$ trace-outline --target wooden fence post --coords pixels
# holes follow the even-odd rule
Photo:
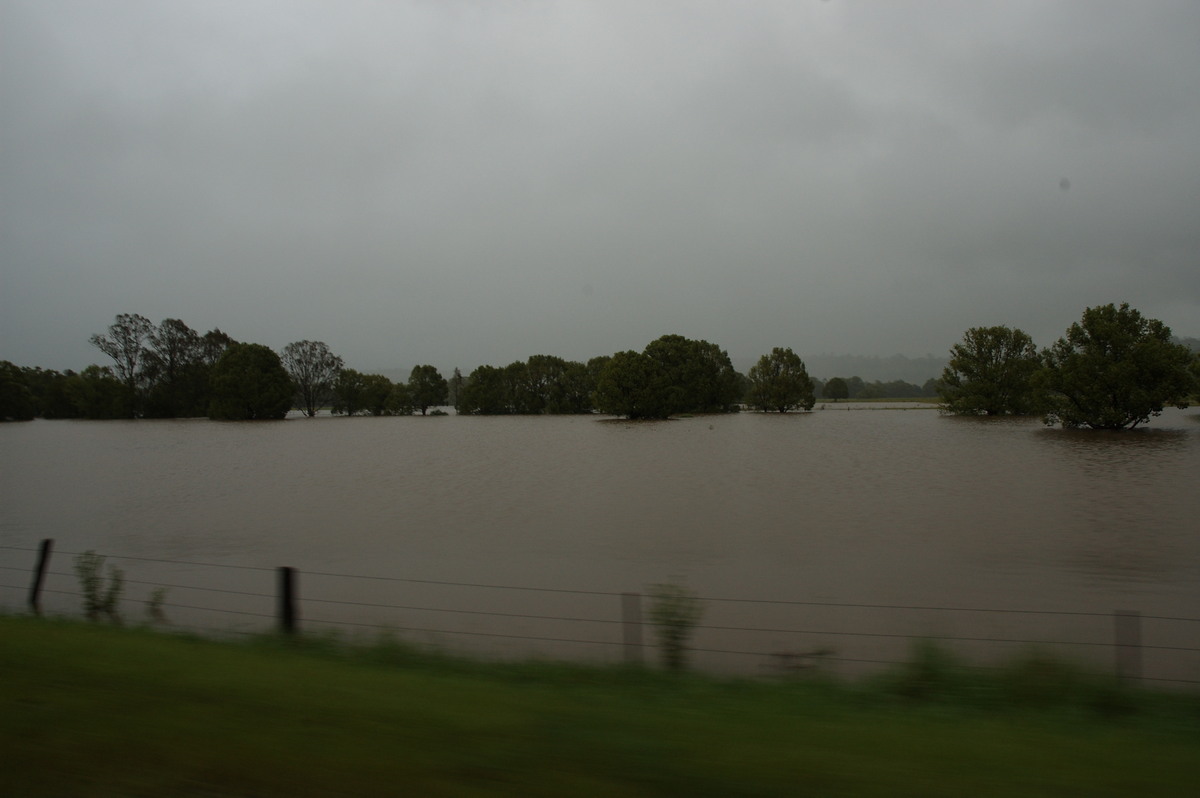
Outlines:
[[[30,589],[28,602],[33,613],[37,616],[41,615],[40,597],[45,576],[53,546],[53,539],[43,539],[40,545],[38,558],[34,573],[34,578]]]
[[[1114,643],[1116,676],[1121,681],[1142,679],[1141,627],[1140,612],[1116,610],[1114,614]]]
[[[644,653],[642,631],[641,593],[622,593],[622,613],[625,660],[627,664],[644,665]]]
[[[296,570],[291,567],[279,567],[277,571],[278,575],[278,617],[281,633],[290,634],[295,633],[297,624],[296,601]]]

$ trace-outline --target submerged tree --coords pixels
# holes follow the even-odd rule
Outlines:
[[[140,383],[142,376],[141,368],[145,351],[144,343],[154,330],[154,325],[146,318],[137,314],[119,314],[105,334],[91,335],[90,342],[113,360],[116,376],[126,388],[126,415],[133,417],[137,414]]]
[[[946,410],[958,414],[1005,415],[1025,415],[1037,412],[1039,405],[1032,378],[1040,366],[1039,354],[1030,336],[1023,331],[1002,326],[968,328],[961,342],[950,349],[951,358],[942,375],[938,388]]]
[[[430,407],[447,404],[449,393],[449,387],[447,382],[433,365],[418,365],[413,368],[408,381],[408,393],[414,407],[424,416]]]
[[[764,410],[771,410],[783,413],[798,408],[810,411],[815,403],[813,383],[801,358],[789,348],[774,347],[770,354],[762,356],[749,372],[750,389],[749,394],[750,403]]]
[[[1125,303],[1118,308],[1112,304],[1086,309],[1080,321],[1071,325],[1066,334],[1044,353],[1045,366],[1037,375],[1038,383],[1046,390],[1050,409],[1046,416],[1046,424],[1058,423],[1065,427],[1084,427],[1116,430],[1133,428],[1161,412],[1166,404],[1184,408],[1196,386],[1196,378],[1192,369],[1193,357],[1187,347],[1171,342],[1171,330],[1160,321],[1146,318]]]
[[[210,418],[225,420],[256,420],[284,418],[292,404],[294,387],[277,354],[268,347],[258,344],[235,344],[230,346],[212,370],[212,397],[209,410]]]
[[[306,416],[313,417],[321,407],[331,400],[334,383],[343,366],[343,360],[331,352],[325,342],[305,340],[288,344],[283,351],[281,360],[295,385],[300,408]]]

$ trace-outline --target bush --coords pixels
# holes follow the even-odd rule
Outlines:
[[[657,584],[650,587],[651,600],[650,615],[655,626],[665,666],[668,670],[679,671],[685,668],[687,642],[703,611],[700,603],[694,594],[684,587],[676,584]]]
[[[84,611],[89,620],[96,621],[103,615],[115,623],[120,623],[118,606],[124,582],[124,573],[114,565],[109,565],[109,576],[106,581],[102,573],[106,557],[97,554],[91,549],[75,557],[74,568],[80,582],[80,586],[84,601]]]

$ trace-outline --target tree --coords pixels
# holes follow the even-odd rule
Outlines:
[[[210,367],[215,366],[227,349],[238,342],[218,328],[214,328],[206,333],[201,339],[200,346],[200,361]]]
[[[751,404],[765,410],[774,410],[784,414],[795,407],[810,411],[815,402],[812,380],[809,376],[802,359],[789,348],[775,347],[769,355],[763,355],[749,371],[750,390],[749,395]]]
[[[432,406],[445,405],[448,400],[449,389],[446,381],[433,365],[419,365],[414,367],[410,375],[408,383],[409,396],[415,408],[420,410],[422,415],[426,415],[428,408]]]
[[[281,419],[285,417],[292,403],[294,387],[277,354],[268,347],[258,344],[241,343],[230,346],[212,370],[212,396],[209,409],[209,418],[225,420],[248,420]]]
[[[1065,336],[1044,352],[1044,368],[1038,372],[1037,381],[1046,391],[1050,409],[1045,418],[1047,424],[1059,423],[1063,426],[1118,430],[1133,428],[1160,413],[1166,405],[1185,408],[1197,384],[1191,368],[1192,356],[1187,347],[1171,342],[1171,330],[1160,321],[1146,318],[1124,303],[1118,308],[1112,304],[1086,309],[1080,321],[1072,324]]]
[[[483,365],[476,368],[470,375],[461,389],[457,411],[461,414],[478,414],[483,415],[506,414],[511,412],[504,370],[488,365]]]
[[[1037,412],[1039,405],[1033,379],[1040,366],[1040,357],[1031,337],[1023,331],[1003,326],[969,328],[964,334],[963,340],[950,349],[950,359],[942,374],[938,390],[947,411],[958,414],[995,415],[1025,415]]]
[[[838,377],[834,377],[825,384],[822,393],[825,398],[833,399],[835,402],[841,399],[847,399],[849,396],[849,388],[845,379]]]
[[[656,399],[666,404],[668,415],[689,412],[727,412],[734,407],[741,395],[740,381],[727,354],[716,345],[703,340],[692,340],[679,335],[665,335],[647,345],[643,353],[658,363],[657,387],[661,395]]]
[[[0,361],[0,422],[30,420],[35,417],[35,397],[27,382],[25,375],[21,369],[9,361]]]
[[[146,318],[137,314],[119,314],[108,328],[107,334],[95,334],[90,337],[90,342],[113,360],[116,376],[127,388],[127,416],[132,417],[136,416],[138,409],[139,381],[141,377],[141,367],[144,351],[143,343],[154,330],[153,324]]]
[[[204,413],[203,406],[197,408],[198,401],[197,392],[205,393],[207,379],[201,381],[194,379],[196,366],[201,365],[202,340],[198,334],[179,319],[165,319],[149,332],[143,358],[142,372],[147,389],[146,415],[154,417],[180,417]]]
[[[373,416],[381,416],[388,413],[388,404],[393,392],[394,385],[391,380],[384,375],[376,374],[367,374],[362,376],[362,401],[364,409]]]
[[[344,413],[349,416],[355,415],[365,408],[365,390],[364,375],[354,369],[344,368],[339,371],[333,387],[333,397],[331,411],[334,415]]]
[[[305,340],[288,344],[283,351],[281,360],[296,386],[300,409],[307,417],[313,417],[331,398],[334,383],[343,366],[343,360],[331,352],[324,342]]]
[[[402,382],[392,383],[391,390],[385,404],[385,413],[388,415],[411,415],[414,411],[413,403],[406,384]]]
[[[600,412],[636,419],[668,418],[673,412],[669,396],[663,389],[664,382],[661,363],[648,355],[631,350],[616,353],[605,363],[597,380],[595,395],[595,405]]]
[[[92,364],[80,373],[67,377],[64,391],[77,416],[89,419],[113,419],[127,416],[128,407],[126,386],[117,379],[110,368]]]

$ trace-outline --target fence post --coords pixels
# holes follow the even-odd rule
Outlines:
[[[292,635],[296,630],[297,617],[296,610],[296,573],[293,567],[279,567],[277,571],[278,575],[278,618],[281,632]]]
[[[640,665],[644,664],[644,654],[642,632],[641,593],[621,593],[622,604],[623,638],[624,642],[625,660],[627,664]]]
[[[1120,681],[1139,680],[1142,676],[1140,611],[1115,610],[1114,615],[1114,639],[1116,676]]]
[[[37,563],[35,567],[34,577],[29,594],[28,602],[33,613],[37,616],[41,615],[40,597],[45,576],[53,546],[53,539],[43,539],[40,545]]]

